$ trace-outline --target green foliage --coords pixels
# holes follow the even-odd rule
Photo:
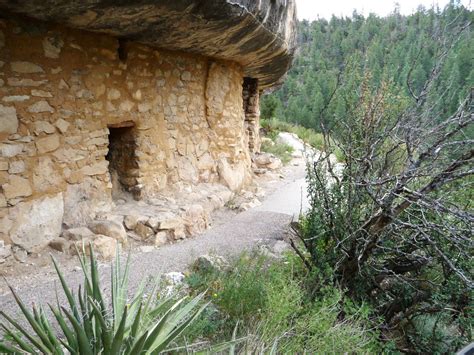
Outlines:
[[[308,167],[309,195],[312,207],[301,222],[302,249],[309,254],[304,256],[313,269],[313,280],[307,285],[317,292],[326,285],[340,284],[354,302],[369,302],[374,314],[386,323],[383,328],[392,329],[383,336],[396,339],[398,348],[421,353],[452,353],[472,340],[473,278],[472,241],[473,220],[472,213],[472,137],[469,133],[474,123],[472,113],[466,104],[460,105],[457,115],[445,118],[431,115],[433,107],[430,102],[412,107],[393,82],[371,84],[372,74],[365,74],[355,90],[359,95],[351,116],[336,126],[333,134],[343,152],[344,169],[339,176],[329,175],[325,164],[316,163]],[[429,185],[432,180],[437,185]]]
[[[455,1],[451,1],[444,10],[419,8],[413,15],[403,16],[396,9],[386,17],[382,18],[372,14],[366,17],[354,12],[352,17],[321,19],[311,22],[303,21],[298,24],[298,41],[299,49],[293,64],[282,87],[274,92],[263,97],[261,101],[263,119],[277,119],[321,131],[322,124],[326,129],[335,128],[338,123],[347,120],[352,114],[358,94],[356,87],[364,73],[371,72],[370,86],[378,87],[383,81],[392,80],[401,97],[410,97],[406,82],[410,82],[415,94],[419,94],[430,72],[435,60],[440,56],[439,42],[440,31],[445,29],[454,32],[454,26],[458,23],[464,24],[473,18],[473,13]],[[472,54],[474,50],[474,37],[469,27],[463,37],[455,45],[446,62],[445,66],[430,93],[430,99],[437,112],[444,115],[453,113],[474,84],[474,67],[472,63]]]
[[[279,132],[289,132],[295,134],[306,143],[316,149],[320,150],[324,150],[324,136],[312,129],[286,122],[278,120],[274,118],[267,120],[263,119],[261,122],[261,126],[265,131],[267,136],[274,140]]]
[[[84,276],[83,288],[79,287],[76,294],[70,289],[56,261],[52,259],[69,307],[62,306],[58,301],[57,306],[48,305],[61,330],[58,332],[41,306],[33,305],[31,310],[23,303],[12,287],[10,289],[25,319],[31,327],[31,331],[3,312],[0,313],[6,322],[0,323],[6,334],[0,342],[0,350],[4,353],[11,353],[80,354],[148,354],[161,352],[185,330],[201,313],[207,305],[200,305],[204,294],[199,295],[189,301],[184,298],[176,301],[171,298],[158,299],[155,289],[149,294],[144,293],[144,283],[131,300],[127,300],[129,263],[122,270],[118,250],[112,270],[110,290],[111,305],[107,306],[100,282],[99,269],[91,246],[90,258],[79,256]]]
[[[261,146],[261,151],[273,154],[279,158],[283,162],[281,163],[286,164],[291,161],[292,157],[291,156],[292,151],[293,153],[293,149],[291,146],[284,144],[272,142],[264,141]]]
[[[283,353],[360,353],[379,352],[381,348],[375,332],[368,328],[370,311],[366,305],[348,304],[343,298],[343,294],[335,288],[330,287],[320,291],[316,299],[307,293],[306,286],[309,276],[298,258],[290,254],[280,261],[270,260],[258,254],[244,254],[224,270],[201,271],[197,269],[186,278],[192,291],[198,293],[208,288],[207,297],[211,304],[212,313],[203,313],[198,321],[185,332],[188,340],[211,339],[214,343],[240,337],[241,341],[235,344],[233,353],[266,353],[270,354]]]

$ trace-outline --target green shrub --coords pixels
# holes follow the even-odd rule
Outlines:
[[[43,309],[34,305],[31,310],[23,303],[11,286],[10,289],[21,311],[32,330],[26,328],[2,311],[0,313],[6,322],[0,323],[4,331],[4,337],[0,342],[0,351],[4,353],[87,354],[148,354],[161,352],[185,330],[200,314],[207,305],[200,306],[203,294],[197,296],[187,303],[184,298],[176,301],[172,298],[158,299],[155,289],[146,296],[143,285],[131,300],[127,300],[128,286],[128,263],[123,271],[120,265],[120,259],[118,249],[115,263],[112,267],[110,305],[108,305],[102,291],[96,260],[91,246],[89,263],[86,256],[80,257],[84,277],[83,288],[79,287],[76,295],[71,291],[55,260],[53,262],[63,290],[67,299],[68,308],[59,304],[49,307],[61,330],[59,333],[53,326]]]
[[[380,351],[377,334],[367,327],[370,311],[365,305],[359,306],[343,302],[343,293],[335,288],[324,289],[314,300],[305,287],[308,276],[300,260],[291,254],[279,261],[271,260],[256,254],[242,254],[227,270],[209,272],[195,271],[186,278],[192,291],[198,293],[208,288],[206,296],[216,311],[210,314],[203,313],[198,321],[186,330],[186,335],[190,341],[208,339],[215,343],[224,342],[235,337],[235,328],[238,323],[238,336],[246,338],[236,345],[234,353],[345,353],[364,353]],[[220,325],[209,333],[210,326],[215,325],[216,321]],[[214,353],[209,348],[207,353]]]
[[[338,161],[343,162],[344,157],[336,142],[331,138],[329,142],[325,142],[324,135],[312,129],[282,121],[272,118],[274,119],[261,120],[261,126],[266,134],[266,136],[275,141],[280,132],[288,132],[296,134],[299,138],[312,147],[320,151],[324,151],[328,150],[327,143],[329,143],[330,150],[337,157]]]
[[[261,146],[261,151],[273,154],[279,158],[282,162],[283,164],[287,164],[292,159],[291,154],[293,152],[293,148],[291,146],[284,144],[275,143],[271,144],[270,142],[264,141]]]

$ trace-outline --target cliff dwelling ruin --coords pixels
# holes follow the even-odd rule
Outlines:
[[[40,252],[53,240],[64,237],[64,231],[76,230],[75,238],[81,237],[80,229],[104,219],[121,224],[143,238],[156,238],[156,244],[187,236],[206,227],[208,213],[227,202],[232,195],[252,180],[252,154],[259,152],[259,96],[262,91],[277,84],[290,66],[294,51],[296,18],[294,0],[174,1],[149,0],[112,2],[103,0],[90,2],[39,0],[0,1],[0,239],[4,246],[17,246],[29,252]],[[131,202],[144,210],[138,216],[128,216]],[[186,206],[182,204],[179,196],[185,196]]]

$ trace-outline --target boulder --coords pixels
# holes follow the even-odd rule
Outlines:
[[[116,253],[117,241],[117,240],[108,236],[103,235],[99,235],[94,238],[92,245],[93,243],[94,252],[98,254],[101,257],[105,259],[110,259],[114,257]]]
[[[129,230],[134,230],[139,222],[143,223],[147,221],[148,219],[148,217],[141,216],[135,215],[128,215],[124,217],[124,226]]]
[[[280,132],[276,138],[276,142],[279,144],[284,144],[289,146],[293,148],[294,152],[298,152],[302,153],[306,151],[307,150],[307,146],[306,145],[296,134],[287,132]]]
[[[92,237],[94,234],[89,228],[85,227],[78,227],[76,228],[72,228],[67,230],[63,230],[62,237],[68,240],[74,241],[78,241]]]
[[[253,161],[259,170],[260,169],[276,170],[282,167],[282,163],[281,160],[272,154],[268,153],[256,153],[253,158]]]
[[[39,251],[48,245],[51,240],[60,236],[62,228],[62,221],[64,212],[63,195],[60,193],[51,197],[45,197],[41,199],[20,203],[10,209],[10,217],[15,222],[10,232],[10,236],[13,243],[23,248],[29,252]]]
[[[134,229],[134,232],[143,240],[145,240],[154,235],[154,232],[152,228],[146,225],[142,222],[138,222],[140,223],[137,223]]]
[[[206,272],[211,272],[222,271],[230,265],[222,256],[205,254],[197,258],[193,265],[193,269]]]
[[[19,124],[18,122],[17,113],[15,107],[7,106],[0,105],[0,133],[13,134],[17,132]]]
[[[55,238],[49,242],[49,246],[53,249],[64,253],[68,251],[70,247],[70,245],[69,241],[63,238]]]
[[[25,263],[27,261],[28,255],[27,251],[23,248],[21,246],[15,245],[12,248],[12,253],[15,259],[21,263]]]
[[[221,181],[224,185],[228,186],[230,190],[235,192],[239,191],[242,187],[245,181],[245,167],[243,164],[239,164],[235,167],[232,167],[225,158],[221,158],[218,163],[218,171]]]
[[[164,245],[168,243],[168,232],[164,231],[162,231],[155,234],[155,246],[159,246],[157,247]]]
[[[114,239],[121,243],[126,244],[127,242],[127,235],[125,230],[123,226],[117,222],[106,220],[100,221],[95,221],[89,224],[89,228],[93,233],[109,237]]]

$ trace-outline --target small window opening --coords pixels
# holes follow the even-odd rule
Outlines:
[[[137,178],[139,174],[138,165],[136,154],[136,136],[134,122],[129,121],[109,126],[109,150],[106,158],[109,163],[109,171],[112,183],[112,195],[113,199],[124,198],[131,194],[135,199],[139,199],[139,191],[137,187]]]

